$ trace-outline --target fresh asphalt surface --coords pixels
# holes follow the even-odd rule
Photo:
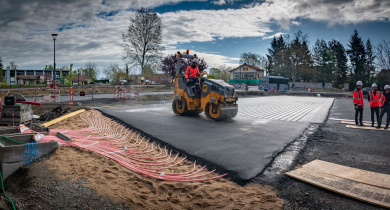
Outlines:
[[[203,113],[197,117],[187,117],[174,115],[171,104],[149,105],[128,107],[124,106],[120,107],[98,108],[104,113],[122,121],[131,126],[157,139],[170,145],[179,151],[183,151],[188,155],[205,162],[209,165],[220,167],[229,172],[229,177],[239,180],[248,180],[259,174],[273,159],[279,153],[290,143],[300,136],[310,123],[323,123],[333,102],[331,98],[285,96],[270,96],[265,97],[244,98],[239,100],[239,114],[230,121],[220,122],[214,122],[207,120]]]
[[[293,164],[289,169],[293,169],[316,159],[369,171],[386,174],[390,174],[390,132],[384,131],[352,129],[348,128],[339,121],[328,119],[325,124],[319,126],[318,130],[308,138],[305,148],[299,153]],[[269,185],[275,188],[278,192],[280,197],[287,201],[285,209],[365,209],[382,209],[382,208],[359,201],[297,180],[286,176],[282,173],[275,177],[269,176],[264,173],[253,179],[257,182]],[[334,104],[329,114],[329,118],[333,118],[354,120],[354,107],[351,99],[340,98],[342,99],[335,99]],[[363,121],[370,121],[370,110],[366,99],[363,117]]]

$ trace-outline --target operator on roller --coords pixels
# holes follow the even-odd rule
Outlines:
[[[198,63],[198,61],[197,59],[193,59],[192,61],[192,65],[187,68],[185,73],[185,77],[187,84],[191,87],[196,86],[194,85],[198,83],[198,76],[200,75],[199,70],[197,67]],[[195,87],[195,93],[198,88],[199,87],[197,87]]]
[[[385,90],[383,94],[381,96],[381,101],[382,107],[380,116],[377,128],[381,128],[381,124],[383,116],[384,116],[385,112],[387,112],[387,121],[386,125],[384,129],[388,129],[390,121],[390,85],[385,85],[384,90]]]
[[[371,111],[371,120],[372,124],[371,127],[374,127],[374,112],[375,112],[377,120],[377,123],[379,123],[379,114],[381,105],[382,105],[380,100],[381,94],[378,90],[377,92],[377,86],[374,82],[372,85],[372,92],[371,90],[368,94],[368,98],[369,104]]]
[[[357,87],[356,88],[353,92],[353,101],[355,108],[355,122],[357,126],[358,126],[360,122],[360,126],[364,126],[362,121],[363,117],[363,103],[364,105],[362,89],[363,84],[360,80],[356,83]],[[359,122],[358,120],[358,116],[360,112]]]

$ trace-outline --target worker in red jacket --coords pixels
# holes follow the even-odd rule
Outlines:
[[[186,81],[189,86],[190,87],[195,86],[198,82],[198,76],[200,75],[199,70],[197,67],[198,63],[198,61],[197,59],[193,59],[192,61],[192,65],[187,68],[185,73],[185,77]],[[195,91],[197,88],[198,87],[195,87]]]
[[[377,90],[377,86],[374,82],[372,85],[372,92],[371,90],[368,94],[368,99],[371,112],[371,119],[372,123],[371,127],[374,127],[374,112],[375,112],[377,119],[377,123],[379,123],[379,117],[380,107],[382,106],[380,98],[381,97],[381,93],[378,91]]]
[[[357,87],[356,88],[353,92],[353,101],[355,108],[355,122],[357,126],[358,126],[360,122],[360,126],[364,126],[362,121],[363,115],[363,105],[364,105],[362,89],[363,84],[360,80],[356,83]],[[358,120],[358,116],[360,112],[359,122]]]

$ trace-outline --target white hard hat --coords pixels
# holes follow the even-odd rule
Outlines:
[[[196,62],[194,63],[198,63],[198,60],[197,59],[193,59],[192,62],[192,63]]]
[[[358,85],[362,85],[364,84],[360,81],[359,81],[355,84]]]
[[[377,87],[377,84],[373,83],[372,86],[373,87]]]
[[[385,89],[390,89],[390,85],[385,85],[384,89],[387,90]]]

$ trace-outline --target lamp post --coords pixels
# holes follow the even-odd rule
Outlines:
[[[53,74],[54,80],[54,91],[56,88],[56,69],[55,54],[55,41],[58,35],[59,34],[51,34],[53,38],[54,42],[54,70],[53,72],[54,76]]]

